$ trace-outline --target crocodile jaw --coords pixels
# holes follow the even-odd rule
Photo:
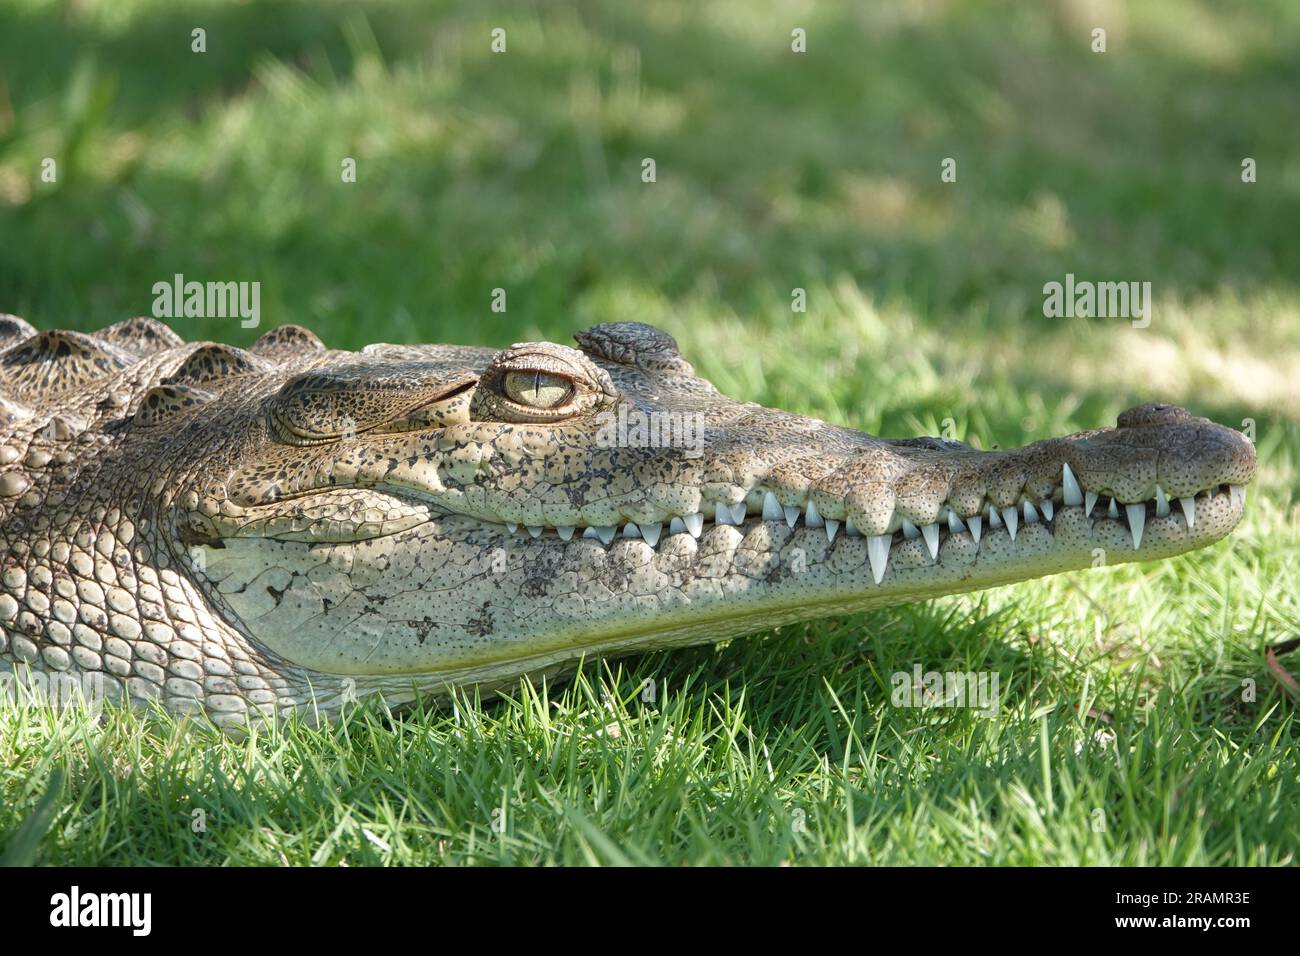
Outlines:
[[[720,640],[778,625],[1004,584],[1070,570],[1169,557],[1210,544],[1233,530],[1243,514],[1244,490],[1226,485],[1196,496],[1191,525],[1183,508],[1154,499],[1141,507],[1140,545],[1134,547],[1134,511],[1121,507],[1113,519],[1103,498],[1085,515],[1083,505],[1056,505],[1049,520],[1037,507],[1028,522],[1021,507],[1014,531],[1007,520],[980,533],[943,527],[933,556],[928,534],[871,537],[843,531],[831,537],[825,528],[754,515],[739,525],[707,523],[697,537],[688,530],[663,534],[653,547],[644,537],[618,537],[609,544],[575,535],[567,541],[453,515],[435,516],[413,528],[361,541],[331,543],[235,538],[203,551],[199,562],[211,587],[260,644],[304,669],[385,686],[391,698],[560,668],[584,655],[628,652]],[[883,568],[878,553],[882,538],[889,551]]]

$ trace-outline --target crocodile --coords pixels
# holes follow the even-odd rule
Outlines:
[[[1169,404],[1146,404],[1120,413],[1116,425],[1003,450],[981,450],[944,437],[889,439],[723,396],[686,361],[671,335],[639,322],[602,323],[575,334],[577,348],[537,341],[496,349],[449,345],[372,344],[356,352],[331,349],[297,324],[275,327],[247,347],[185,340],[155,318],[132,318],[92,333],[37,329],[15,315],[0,319],[0,673],[14,685],[76,686],[106,701],[145,704],[235,729],[297,715],[320,722],[363,697],[398,706],[472,689],[494,694],[523,676],[570,674],[582,659],[713,642],[796,622],[995,586],[1081,568],[1166,558],[1216,542],[1238,525],[1255,467],[1254,445],[1241,433]]]

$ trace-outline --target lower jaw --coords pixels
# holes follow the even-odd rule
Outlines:
[[[1224,486],[1197,496],[1195,524],[1190,526],[1180,508],[1159,515],[1149,501],[1137,537],[1122,507],[1114,518],[1099,504],[1086,516],[1082,507],[1056,505],[1052,519],[1019,520],[1013,531],[1004,522],[992,527],[986,521],[979,536],[942,527],[934,553],[924,537],[899,532],[888,536],[888,557],[882,574],[871,565],[868,537],[848,530],[829,540],[824,530],[751,516],[738,525],[707,523],[698,538],[684,533],[666,534],[652,546],[637,535],[620,535],[609,545],[579,536],[562,542],[551,533],[533,538],[501,526],[445,515],[439,522],[445,535],[482,548],[489,542],[526,553],[590,553],[595,561],[602,552],[610,562],[633,564],[636,558],[696,561],[722,559],[733,563],[740,574],[762,584],[830,571],[837,589],[851,589],[850,600],[906,600],[1006,584],[1070,570],[1167,558],[1212,544],[1232,531],[1241,519],[1245,502]]]
[[[879,584],[873,580],[864,537],[840,537],[831,545],[819,528],[791,530],[780,522],[751,521],[741,526],[722,526],[702,534],[695,557],[707,575],[729,551],[733,573],[697,578],[694,585],[665,597],[655,612],[638,619],[601,617],[599,610],[515,649],[515,655],[457,662],[433,672],[359,676],[358,687],[398,702],[470,685],[490,690],[526,675],[563,675],[585,657],[609,657],[709,643],[806,621],[1013,583],[1071,570],[1170,557],[1207,545],[1227,534],[1240,521],[1242,505],[1226,492],[1208,496],[1191,531],[1179,515],[1148,517],[1140,549],[1134,549],[1129,527],[1120,520],[1085,517],[1081,508],[1057,509],[1053,522],[1021,525],[1013,541],[1005,529],[985,533],[977,546],[967,534],[949,535],[941,543],[937,562],[920,539],[895,541],[886,575]],[[637,553],[650,550],[643,541],[624,538],[607,550],[594,541],[573,543],[613,562],[633,561]],[[541,547],[546,542],[514,540],[519,547]],[[695,550],[685,540],[677,545],[683,552]]]
[[[523,675],[561,671],[583,656],[614,655],[713,642],[797,622],[1012,583],[1070,570],[1169,557],[1209,544],[1229,533],[1241,518],[1242,502],[1223,490],[1198,500],[1195,527],[1189,530],[1182,514],[1148,515],[1138,549],[1124,520],[1085,516],[1081,507],[1058,507],[1051,522],[1020,524],[1013,540],[1007,528],[985,530],[978,545],[967,531],[943,536],[935,559],[922,538],[893,537],[885,574],[876,582],[865,537],[842,535],[829,543],[824,530],[759,520],[706,528],[698,540],[687,534],[670,535],[653,548],[640,538],[620,538],[608,546],[589,539],[519,538],[500,527],[452,517],[439,518],[388,539],[384,554],[404,553],[404,584],[362,621],[346,595],[362,574],[379,590],[392,572],[366,564],[378,541],[336,546],[351,575],[332,611],[283,619],[286,600],[257,620],[244,617],[258,643],[313,673],[357,678],[358,686],[401,699],[403,688],[425,694],[469,684],[499,683]],[[293,599],[321,561],[320,545],[280,542],[274,555],[247,541],[260,561],[290,573],[297,564],[302,585],[275,584]],[[457,582],[433,573],[425,581],[413,575],[433,564],[462,574]],[[433,608],[437,627],[430,633],[410,625]],[[242,593],[258,594],[258,586],[225,595],[238,613]]]
[[[1052,521],[1021,524],[1013,537],[1006,527],[985,531],[977,544],[968,532],[943,535],[935,558],[923,539],[894,535],[885,572],[878,583],[871,567],[866,536],[839,536],[832,544],[820,529],[800,528],[792,531],[781,522],[750,521],[741,526],[719,526],[701,536],[695,558],[717,568],[728,555],[733,572],[704,578],[718,582],[722,600],[707,603],[683,601],[651,626],[619,628],[597,645],[651,642],[646,647],[688,642],[674,641],[676,618],[693,631],[692,612],[726,636],[805,620],[1016,583],[1068,571],[1167,558],[1207,546],[1227,535],[1239,523],[1245,503],[1225,490],[1199,498],[1196,525],[1189,529],[1182,514],[1147,515],[1139,547],[1134,547],[1131,527],[1122,519],[1085,516],[1081,507],[1058,507]],[[622,546],[648,548],[635,540],[615,543],[611,552]]]

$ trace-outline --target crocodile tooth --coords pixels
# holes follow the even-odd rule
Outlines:
[[[540,537],[544,530],[544,526],[528,526],[527,529],[530,535],[533,539]]]
[[[594,526],[589,526],[583,529],[582,537],[585,539],[599,540],[600,536]]]
[[[833,519],[825,519],[825,529],[828,539],[828,543],[832,543],[840,526],[840,521]]]
[[[786,523],[792,530],[796,526],[800,513],[798,507],[794,506],[785,506],[783,510]]]
[[[1063,504],[1070,507],[1079,506],[1085,502],[1079,485],[1068,463],[1063,463],[1062,470]]]
[[[1145,519],[1145,503],[1124,505],[1126,511],[1135,550],[1139,548],[1143,532]]]
[[[742,501],[729,507],[732,519],[732,524],[737,525],[741,525],[745,522],[747,508],[745,502]]]
[[[1050,499],[1044,499],[1040,502],[1039,508],[1045,520],[1049,521],[1053,519],[1054,515],[1054,502]]]
[[[518,529],[518,523],[508,522],[505,526],[510,534],[515,534]]]
[[[1236,507],[1244,507],[1246,495],[1246,490],[1244,486],[1240,485],[1233,485],[1229,484],[1229,491],[1230,497],[1232,504]]]
[[[901,524],[901,529],[905,539],[911,540],[919,537],[920,533],[917,527],[907,519],[903,518]]]
[[[652,548],[656,546],[661,536],[663,528],[662,523],[654,523],[652,524],[642,524],[638,526],[640,535]]]
[[[1180,497],[1179,501],[1184,512],[1187,525],[1189,531],[1193,529],[1195,521],[1195,510],[1194,497]]]
[[[868,555],[873,577],[876,584],[881,584],[887,565],[892,535],[869,536],[867,541]]]
[[[637,538],[641,537],[640,529],[634,522],[629,522],[624,525],[622,533],[624,538]]]
[[[1001,515],[998,509],[991,504],[988,509],[988,515],[991,528],[996,529],[1000,529],[1003,525]]]
[[[967,519],[967,521],[973,541],[978,545],[982,535],[982,520],[981,516],[977,515]]]
[[[861,533],[852,520],[846,518],[844,523],[846,535],[855,537],[861,535]]]
[[[1011,539],[1014,542],[1016,536],[1018,523],[1018,514],[1015,506],[1007,506],[1002,513],[1003,520],[1006,526]]]
[[[556,531],[561,540],[566,541],[566,542],[572,539],[575,530],[574,526],[557,526]]]
[[[721,525],[731,525],[739,523],[732,520],[730,506],[723,503],[717,503],[715,506],[715,523]]]
[[[1090,517],[1098,498],[1098,494],[1088,490],[1085,494],[1085,500],[1084,504],[1086,517]]]
[[[699,538],[702,532],[704,519],[703,513],[695,513],[682,518],[688,532],[695,538]]]
[[[1024,521],[1026,525],[1037,522],[1039,516],[1034,504],[1028,499],[1023,500],[1023,513]]]
[[[955,511],[950,509],[947,516],[947,521],[950,534],[956,534],[965,531],[966,527],[962,520]]]
[[[806,527],[815,528],[823,527],[825,522],[812,501],[808,501],[805,518]]]
[[[783,519],[782,509],[774,494],[769,491],[765,493],[762,509],[762,520],[767,521],[778,521]]]
[[[1155,487],[1155,513],[1157,517],[1167,517],[1170,513],[1170,505],[1163,489],[1157,484]]]
[[[614,539],[617,532],[617,527],[612,526],[600,526],[595,528],[597,538],[606,546],[610,545]]]
[[[939,526],[937,522],[923,526],[920,530],[933,560],[937,561],[939,545]]]
[[[669,526],[669,534],[676,534],[683,533],[686,531],[686,527],[685,523],[681,517],[675,516],[671,518]]]

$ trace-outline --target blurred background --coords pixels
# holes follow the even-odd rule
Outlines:
[[[1293,447],[1300,407],[1299,270],[1300,5],[1284,0],[789,2],[319,3],[5,0],[0,9],[0,307],[43,327],[94,328],[151,310],[155,281],[260,281],[262,326],[245,330],[236,319],[176,319],[183,335],[245,344],[279,322],[305,323],[338,348],[382,340],[504,344],[541,337],[563,342],[594,321],[643,320],[671,330],[698,368],[731,394],[895,435],[943,428],[987,446],[1110,421],[1123,406],[1160,397],[1231,424],[1257,419],[1261,442]],[[1149,329],[1122,320],[1044,318],[1042,285],[1071,273],[1089,280],[1150,281],[1155,304]],[[1273,481],[1294,486],[1290,457],[1271,459]],[[792,289],[806,289],[807,313],[791,311]],[[343,158],[356,159],[356,183],[340,180]],[[57,182],[40,179],[44,158],[57,160]],[[956,160],[956,183],[941,182],[943,159]],[[1257,183],[1241,182],[1245,157],[1257,163]],[[1094,27],[1106,29],[1106,53],[1092,52]],[[806,31],[806,53],[791,51],[793,29]],[[492,311],[494,288],[506,289],[506,312]],[[643,159],[655,160],[656,182],[642,182]],[[205,30],[206,53],[192,52],[194,29]],[[495,28],[505,30],[506,52],[491,51]]]

